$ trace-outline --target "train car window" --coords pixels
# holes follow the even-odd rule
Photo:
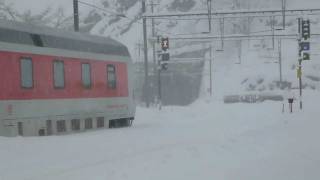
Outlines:
[[[92,118],[88,118],[86,119],[85,120],[85,129],[92,129],[93,127],[93,123]]]
[[[35,46],[42,47],[43,47],[43,42],[39,34],[30,34],[31,37]]]
[[[64,88],[65,86],[65,77],[64,62],[62,61],[57,60],[53,61],[53,70],[54,86],[56,88]]]
[[[0,40],[1,41],[11,43],[17,43],[22,44],[33,45],[33,42],[29,34],[30,33],[20,31],[5,29],[0,29],[0,35],[1,33]]]
[[[66,124],[65,120],[59,120],[56,122],[57,128],[57,132],[65,132],[66,130]]]
[[[71,129],[75,131],[80,130],[80,120],[78,119],[72,119],[71,122]]]
[[[82,83],[85,88],[91,88],[91,71],[90,64],[84,63],[86,64],[82,64]]]
[[[97,128],[103,128],[104,126],[104,117],[97,117]]]
[[[31,58],[22,58],[20,61],[20,67],[21,83],[21,87],[24,88],[33,88],[33,63]]]
[[[117,80],[116,79],[116,69],[114,65],[108,64],[107,67],[107,82],[108,88],[112,89],[116,89]]]

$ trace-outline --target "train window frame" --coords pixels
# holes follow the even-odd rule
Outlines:
[[[91,118],[86,118],[85,121],[85,128],[86,130],[93,129],[93,119]]]
[[[57,59],[52,62],[52,66],[53,78],[52,76],[53,80],[53,87],[56,89],[64,89],[66,85],[65,68],[65,64],[63,60],[59,60]],[[63,67],[63,86],[57,86],[56,82],[55,73],[56,73],[55,70],[55,63],[62,63]]]
[[[15,30],[4,28],[0,28],[0,34],[4,35],[0,37],[0,41],[6,42],[8,43],[12,43],[28,45],[34,45],[29,33],[21,31]]]
[[[89,63],[81,63],[81,76],[82,86],[86,89],[91,89],[92,87],[92,76],[91,71],[92,73],[91,68],[91,64]],[[89,79],[88,77],[89,81],[89,85],[86,85],[84,78],[84,66],[87,65],[88,65],[89,69]]]
[[[39,34],[35,34],[31,33],[30,36],[33,42],[34,46],[40,47],[44,47],[44,44],[42,39],[40,35]]]
[[[97,117],[96,120],[96,124],[97,128],[104,128],[105,126],[105,118],[103,117]]]
[[[116,71],[117,73],[116,66],[113,64],[107,64],[107,85],[108,89],[117,89],[117,75]],[[110,77],[110,73],[114,73],[113,74],[114,79],[110,79],[111,75]],[[111,70],[108,68],[113,68],[113,71],[109,71]]]
[[[71,123],[71,130],[74,131],[80,131],[81,129],[81,124],[80,119],[72,119],[70,123]]]
[[[22,89],[33,89],[34,87],[34,66],[33,59],[30,57],[20,57],[19,64],[20,68],[19,66],[20,70],[19,68],[20,74],[20,85]],[[23,66],[23,62],[22,64],[23,61],[30,61],[31,63],[31,86],[25,86],[23,79],[23,69],[25,69],[21,66]]]
[[[56,127],[57,133],[62,133],[67,132],[66,121],[64,120],[57,120],[56,123]]]

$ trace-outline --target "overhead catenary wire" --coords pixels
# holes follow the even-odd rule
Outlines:
[[[104,8],[99,7],[93,4],[81,1],[77,1],[79,2],[79,4],[85,5],[92,8],[108,13],[116,16],[119,17],[128,19],[132,21],[132,23],[135,23],[142,24],[142,22],[137,21],[140,20],[144,17],[141,16],[137,17],[137,19],[127,17],[125,14],[123,14],[109,10],[108,10]],[[155,27],[155,29],[161,32],[168,33],[166,34],[174,35],[171,32]],[[148,25],[146,26],[150,27],[152,26]]]
[[[233,18],[242,16],[243,17],[247,17],[254,16],[252,17],[259,16],[263,16],[268,15],[268,16],[272,15],[273,16],[282,15],[283,10],[272,10],[268,9],[264,10],[262,9],[260,10],[238,10],[214,12],[210,15],[214,16],[225,17],[225,18],[229,17]],[[155,14],[145,14],[142,16],[148,18],[169,17],[180,17],[201,16],[208,16],[208,12],[192,12],[188,13],[177,12],[173,13]],[[288,15],[296,15],[314,14],[315,12],[319,13],[320,9],[286,9],[285,12],[290,14]]]
[[[116,12],[109,10],[108,10],[104,8],[99,7],[93,4],[81,1],[78,0],[79,4],[82,4],[96,9],[106,12],[110,14],[116,15],[118,16],[127,18],[124,14],[120,14]]]
[[[93,4],[81,1],[77,1],[79,2],[79,4],[85,5],[98,10],[114,15],[118,16],[119,17],[128,19],[132,21],[132,23],[135,23],[142,24],[142,22],[137,21],[140,20],[144,17],[142,16],[140,16],[136,19],[128,17],[125,15],[114,11],[108,10],[109,9],[99,7]],[[176,21],[183,20],[203,20],[208,19],[207,17],[187,18],[181,18],[163,17],[152,17],[153,19],[164,20],[172,20]],[[174,34],[169,31],[156,27],[155,28],[157,31],[165,33],[172,36],[174,36],[177,34]],[[258,15],[256,16],[252,16],[255,17],[270,17],[267,15]],[[237,17],[223,17],[224,19],[229,18],[244,18],[241,16]],[[211,19],[221,19],[221,17],[214,17]],[[286,14],[286,16],[295,16],[297,15]],[[319,15],[320,13],[314,13],[310,15]],[[261,32],[259,31],[257,32],[252,32],[249,34],[253,34]],[[271,30],[267,30],[265,31],[260,31],[263,32],[267,32]],[[274,14],[273,16],[280,16],[282,15],[278,15]],[[146,25],[149,27],[151,27],[151,25]]]

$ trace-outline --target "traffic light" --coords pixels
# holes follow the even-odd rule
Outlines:
[[[302,20],[302,24],[301,29],[302,27],[301,31],[301,35],[304,40],[306,40],[310,38],[310,20]]]
[[[161,47],[163,51],[167,51],[165,50],[169,49],[169,38],[161,38]]]

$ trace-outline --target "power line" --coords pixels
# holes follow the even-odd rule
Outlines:
[[[99,7],[93,4],[81,1],[77,1],[81,4],[84,5],[91,7],[95,9],[102,10],[100,11],[106,12],[110,14],[116,15],[118,17],[126,18],[132,21],[132,23],[137,23],[142,25],[144,23],[137,21],[142,19],[142,16],[140,16],[136,19],[130,18],[123,14],[120,14],[116,12],[108,10],[104,8]],[[156,30],[157,28],[157,30],[171,35],[173,34],[168,31],[155,27]],[[152,26],[148,25],[146,26],[150,27]]]
[[[272,15],[259,15],[241,16],[226,16],[216,17],[212,17],[213,20],[218,20],[222,18],[227,19],[238,19],[251,17],[254,18],[267,18],[271,16],[278,17],[282,17],[282,15],[276,14]],[[171,16],[173,17],[160,16],[162,17],[152,17],[153,19],[166,20],[176,20],[174,21],[183,20],[206,20],[209,18],[205,17],[199,17],[200,15],[198,16],[193,18],[191,17],[187,18],[179,17]],[[314,12],[310,13],[306,13],[303,15],[313,16],[318,15],[320,14],[319,12],[317,13]],[[286,14],[286,17],[295,17],[298,15],[296,14]],[[195,14],[194,16],[196,16]]]
[[[266,9],[268,10],[238,10],[214,12],[211,13],[212,16],[220,16],[225,18],[230,17],[234,18],[235,17],[240,17],[238,16],[247,17],[260,15],[264,15],[268,14],[268,16],[277,16],[281,15],[282,17],[283,10],[285,13],[289,13],[289,15],[298,15],[307,14],[305,13],[313,14],[317,11],[319,14],[320,9],[296,9],[276,10],[272,10]],[[173,13],[153,14],[144,14],[143,16],[147,18],[171,17],[177,17],[196,16],[208,16],[208,12],[191,12],[189,13]]]
[[[231,41],[244,39],[245,40],[249,39],[254,40],[264,39],[272,37],[284,39],[297,39],[297,34],[278,34],[274,35],[270,34],[250,35],[234,34],[235,35],[230,35],[224,36],[224,40],[227,41]],[[220,36],[211,36],[213,35],[205,36],[199,36],[197,37],[193,35],[189,36],[179,37],[176,36],[172,37],[168,37],[172,40],[170,41],[181,41],[185,40],[190,41],[197,41],[210,42],[215,39],[219,39],[222,37]],[[320,36],[320,34],[311,34],[311,36],[315,38],[319,38]]]
[[[111,14],[121,17],[127,18],[124,14],[120,14],[116,12],[111,11],[104,8],[102,8],[90,3],[79,1],[78,1],[79,3],[93,8],[98,9],[100,10],[108,13]]]

